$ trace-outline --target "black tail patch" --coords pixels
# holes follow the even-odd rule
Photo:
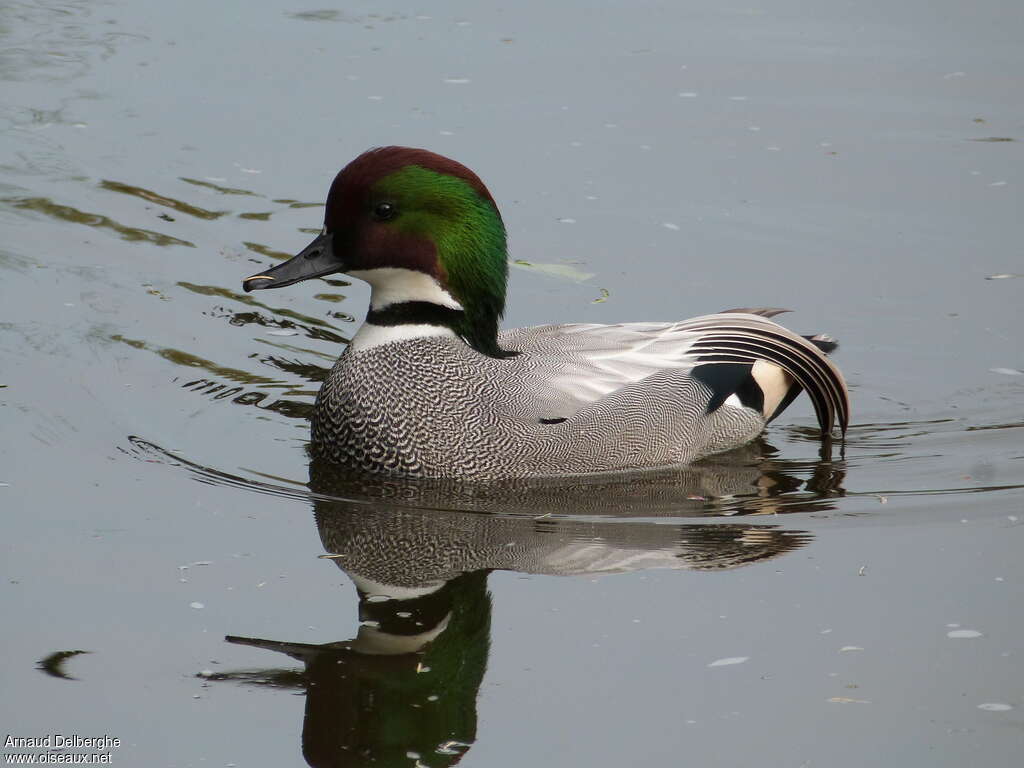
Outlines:
[[[731,395],[736,395],[742,405],[763,413],[764,401],[763,391],[752,377],[752,364],[730,363],[696,365],[691,371],[691,376],[699,380],[711,389],[712,396],[707,406],[707,414],[717,410]]]

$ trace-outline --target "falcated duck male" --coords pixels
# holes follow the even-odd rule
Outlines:
[[[732,310],[669,323],[559,324],[498,331],[505,304],[508,263],[505,228],[493,197],[475,173],[457,162],[420,148],[384,147],[365,152],[340,171],[329,188],[322,234],[293,258],[244,281],[245,290],[276,288],[338,272],[368,282],[372,291],[367,319],[335,364],[317,397],[312,426],[312,452],[323,459],[360,469],[408,476],[488,480],[622,471],[686,463],[740,446],[756,437],[803,389],[812,400],[823,438],[828,439],[836,422],[844,435],[849,419],[849,396],[842,374],[826,355],[837,346],[828,336],[799,336],[769,319],[781,309]]]

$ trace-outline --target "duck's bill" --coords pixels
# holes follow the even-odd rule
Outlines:
[[[343,271],[347,268],[343,261],[335,255],[332,245],[332,233],[322,233],[304,249],[292,258],[265,271],[244,279],[242,285],[246,292],[259,289],[267,289],[288,286],[301,281]]]

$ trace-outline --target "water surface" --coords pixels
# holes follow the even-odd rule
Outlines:
[[[400,7],[63,1],[7,3],[0,14],[0,166],[0,503],[6,525],[0,605],[6,618],[0,721],[15,738],[53,733],[119,737],[112,765],[633,765],[1017,765],[1023,736],[1024,359],[1020,236],[1022,11],[1000,3],[869,3],[722,8],[716,3]],[[314,392],[366,312],[367,287],[338,277],[253,296],[241,292],[239,279],[300,249],[320,227],[325,190],[337,169],[363,149],[392,142],[430,148],[468,164],[489,184],[508,225],[513,260],[506,325],[675,319],[736,306],[784,306],[794,330],[834,334],[855,409],[844,453],[821,454],[809,404],[798,402],[752,447],[690,468],[630,477],[477,487],[358,478],[310,464],[305,449]]]

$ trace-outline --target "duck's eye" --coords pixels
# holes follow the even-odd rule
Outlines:
[[[397,211],[393,204],[387,202],[383,202],[376,205],[373,210],[373,215],[376,220],[383,221],[391,219],[396,215]]]

